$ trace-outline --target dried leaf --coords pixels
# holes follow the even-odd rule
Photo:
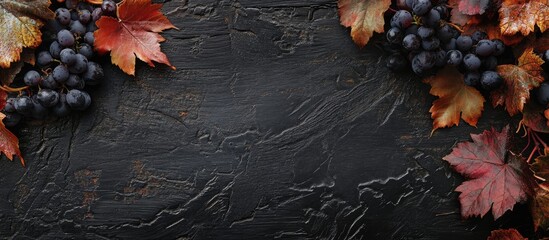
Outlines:
[[[6,116],[0,112],[0,152],[4,153],[9,160],[13,162],[13,155],[18,156],[20,160],[22,165],[25,166],[24,160],[19,149],[19,142],[18,138],[5,127],[3,120]],[[7,94],[3,91],[0,91],[0,95],[2,92],[5,96]],[[5,106],[5,99],[4,104]],[[1,98],[4,99],[6,98]]]
[[[545,230],[545,231],[549,230],[549,191],[547,187],[543,188],[541,187],[537,189],[536,194],[530,206],[531,211],[535,229],[541,228]]]
[[[499,229],[497,230],[493,230],[487,240],[527,240],[527,238],[525,238],[515,229]]]
[[[549,127],[547,124],[547,119],[544,114],[545,108],[538,104],[532,101],[528,101],[524,106],[522,113],[522,124],[537,132],[549,133]]]
[[[48,8],[50,4],[50,0],[2,0],[0,3],[0,67],[5,68],[9,68],[12,62],[20,61],[20,55],[24,48],[34,48],[39,46],[42,41],[40,29],[43,25],[42,19],[49,19],[54,17],[54,13]]]
[[[549,182],[549,155],[546,151],[545,155],[537,157],[531,167],[535,174],[537,176],[543,179],[547,182]]]
[[[354,0],[339,0],[338,4],[340,20],[341,24],[346,27],[351,27],[351,36],[355,43],[361,47],[365,46],[373,35],[373,32],[382,33],[384,32],[384,14],[390,6],[392,0],[378,0],[374,1]]]
[[[490,0],[449,0],[448,4],[459,11],[460,13],[468,15],[472,15],[483,14],[489,6]]]
[[[507,150],[509,126],[503,129],[501,133],[493,129],[490,131],[485,131],[481,134],[471,134],[472,142],[461,142],[453,149],[452,153],[442,158],[449,162],[455,170],[464,176],[469,179],[456,188],[456,191],[461,193],[459,197],[461,205],[461,214],[464,218],[475,216],[483,216],[492,209],[492,213],[495,219],[503,215],[507,210],[511,210],[516,203],[524,201],[533,194],[533,187],[534,183],[532,174],[524,160],[520,155],[515,155]]]
[[[120,67],[126,73],[130,75],[135,75],[135,64],[136,56],[150,66],[154,67],[153,61],[165,64],[175,69],[171,64],[165,54],[161,52],[160,43],[166,40],[158,33],[168,29],[177,28],[160,12],[161,4],[152,4],[150,0],[125,0],[118,7],[118,19],[107,16],[101,17],[96,23],[98,30],[94,33],[95,39],[94,47],[99,53],[104,54],[111,51],[111,57],[112,63]]]
[[[435,100],[430,110],[431,116],[433,120],[433,131],[439,128],[450,127],[455,125],[459,125],[460,117],[470,125],[475,126],[482,113],[485,100],[479,91],[473,87],[468,86],[464,83],[463,76],[458,70],[452,67],[446,67],[441,70],[434,76],[424,80],[431,85],[430,95],[431,94],[440,98]]]
[[[526,36],[535,30],[536,25],[540,28],[541,32],[545,31],[549,25],[549,0],[503,0],[501,7],[499,10],[501,33],[505,35],[513,35],[520,32],[522,35]]]
[[[527,102],[530,97],[530,90],[539,86],[539,84],[545,80],[541,74],[543,70],[542,70],[541,66],[544,62],[541,58],[534,53],[532,48],[528,48],[518,59],[518,65],[499,65],[497,68],[497,72],[504,78],[504,83],[502,87],[492,92],[491,97],[493,106],[505,105],[506,109],[509,113],[512,116],[522,111],[525,103]]]

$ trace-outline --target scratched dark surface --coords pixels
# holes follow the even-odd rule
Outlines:
[[[174,0],[166,3],[163,10],[180,31],[165,31],[166,42],[161,46],[177,69],[173,71],[166,67],[149,68],[143,64],[138,64],[135,80],[105,62],[106,82],[91,92],[94,102],[91,109],[85,113],[45,124],[23,126],[18,132],[28,165],[25,169],[16,162],[0,161],[0,237],[19,239],[375,239],[485,239],[491,230],[502,227],[516,227],[525,235],[533,233],[525,205],[494,222],[491,217],[464,220],[460,218],[457,194],[452,191],[463,179],[441,160],[457,141],[469,140],[469,132],[477,133],[492,126],[500,129],[510,120],[503,111],[488,108],[479,123],[478,130],[463,123],[458,127],[438,131],[430,138],[431,121],[428,110],[434,98],[428,95],[428,87],[414,77],[393,74],[385,69],[383,52],[372,46],[360,50],[351,42],[348,30],[339,25],[335,0]]]

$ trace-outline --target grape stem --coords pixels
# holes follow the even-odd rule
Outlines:
[[[460,26],[450,22],[447,22],[445,23],[453,27],[461,33],[465,32],[464,31]]]
[[[521,123],[519,125],[519,130],[518,128],[517,133],[522,129],[525,133],[524,137],[528,138],[527,139],[527,144],[525,148],[521,151],[521,154],[525,152],[532,142],[534,145],[533,149],[531,151],[526,161],[528,163],[530,163],[536,154],[537,152],[537,155],[541,155],[545,154],[542,151],[542,150],[546,152],[549,151],[549,147],[539,135],[535,131]]]
[[[6,92],[20,92],[29,88],[29,86],[21,87],[17,88],[13,88],[8,86],[1,85],[3,86],[0,86],[0,89]]]

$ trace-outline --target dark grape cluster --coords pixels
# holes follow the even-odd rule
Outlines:
[[[449,9],[443,2],[427,0],[398,0],[397,5],[398,9],[390,21],[390,27],[386,33],[387,41],[394,46],[393,48],[398,50],[387,59],[387,65],[391,70],[402,71],[410,66],[414,73],[420,76],[427,76],[433,74],[442,67],[449,65],[456,66],[464,75],[464,80],[467,85],[487,90],[492,90],[500,86],[503,81],[502,77],[495,71],[498,64],[498,59],[505,51],[505,44],[499,39],[490,40],[486,33],[478,31],[470,35],[463,35],[449,20]]]
[[[6,126],[15,126],[23,119],[34,119],[43,120],[50,116],[57,117],[65,117],[72,111],[81,111],[87,109],[90,105],[92,100],[90,94],[85,90],[85,86],[93,86],[100,83],[104,75],[101,65],[92,61],[94,54],[94,32],[97,28],[95,22],[103,15],[114,15],[116,11],[116,3],[111,0],[105,0],[101,6],[95,7],[87,3],[76,0],[66,0],[64,6],[60,4],[55,5],[55,20],[51,20],[43,31],[46,39],[36,52],[36,66],[22,73],[22,79],[15,79],[13,85],[23,85],[28,86],[27,90],[9,96],[6,105],[2,111],[6,116],[4,122]]]

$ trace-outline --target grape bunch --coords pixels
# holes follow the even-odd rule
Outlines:
[[[104,75],[101,65],[93,61],[94,55],[93,45],[94,41],[94,32],[97,28],[95,22],[103,15],[114,15],[116,11],[116,3],[111,0],[106,0],[98,7],[76,0],[66,0],[64,6],[60,4],[55,5],[55,19],[50,21],[43,32],[45,40],[36,53],[36,66],[31,69],[22,72],[23,77],[14,79],[13,85],[28,86],[26,90],[8,96],[6,105],[2,111],[5,115],[4,124],[9,127],[16,126],[23,119],[32,119],[43,120],[49,117],[64,117],[69,115],[71,111],[83,111],[89,107],[92,100],[90,94],[85,90],[85,86],[93,86],[100,83]]]
[[[449,8],[442,2],[427,0],[398,0],[397,5],[399,9],[390,20],[390,27],[386,33],[387,41],[398,50],[387,59],[387,65],[391,70],[400,71],[411,66],[412,71],[419,76],[426,76],[434,74],[439,69],[448,65],[455,66],[464,76],[464,80],[467,85],[490,91],[500,86],[503,81],[502,77],[495,71],[498,64],[498,59],[506,50],[503,42],[498,39],[490,40],[485,32],[477,31],[470,35],[463,35],[449,20]]]

